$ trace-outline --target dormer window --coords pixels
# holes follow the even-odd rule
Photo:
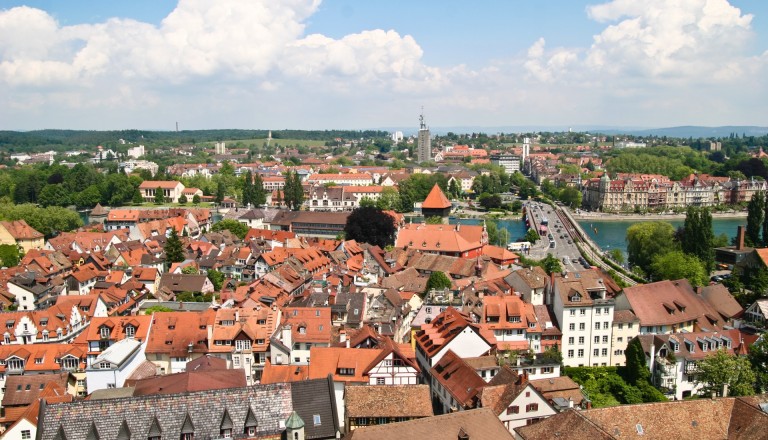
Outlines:
[[[302,326],[301,325],[298,329],[299,333],[302,334],[306,334],[306,327]]]
[[[101,327],[100,328],[100,337],[103,338],[109,338],[110,334],[110,330],[108,327],[104,326],[103,326]]]
[[[514,323],[518,323],[521,322],[521,317],[519,316],[509,316],[508,318],[508,322]]]
[[[135,332],[136,330],[134,326],[130,325],[129,325],[125,327],[125,333],[127,338],[132,338],[135,336]]]

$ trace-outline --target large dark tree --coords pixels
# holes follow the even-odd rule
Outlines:
[[[361,207],[352,211],[347,220],[344,231],[347,239],[363,242],[379,246],[383,248],[389,245],[393,245],[395,240],[396,228],[394,220],[391,215],[375,207]]]
[[[447,276],[444,272],[436,271],[431,273],[426,285],[424,293],[426,295],[429,291],[433,289],[438,290],[442,290],[446,288],[450,288],[452,286],[452,282],[449,276]]]
[[[253,188],[253,204],[256,206],[262,206],[266,204],[267,199],[267,195],[264,187],[262,178],[260,174],[256,173],[254,177],[252,188]]]
[[[686,254],[697,257],[703,265],[708,274],[714,269],[714,233],[712,227],[712,217],[709,209],[703,208],[689,207],[685,219],[681,241],[681,250]]]
[[[169,236],[167,240],[164,248],[166,256],[166,262],[169,263],[181,262],[185,260],[185,254],[183,249],[183,245],[179,236],[175,228],[172,228]]]
[[[748,245],[753,246],[759,246],[760,242],[760,234],[765,214],[765,200],[763,192],[759,191],[754,194],[747,207],[748,214],[745,234],[745,238]]]
[[[241,202],[243,206],[254,205],[254,195],[253,176],[250,170],[245,175],[243,184],[242,197]]]

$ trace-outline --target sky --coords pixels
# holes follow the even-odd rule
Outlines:
[[[421,111],[431,127],[623,127],[646,128],[685,125],[768,125],[768,1],[762,0],[487,0],[173,0],[0,0],[0,130],[29,130],[50,128],[106,130],[117,129],[173,130],[227,128],[264,129],[330,129],[417,128]]]

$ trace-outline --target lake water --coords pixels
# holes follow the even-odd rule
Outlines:
[[[578,222],[582,227],[599,246],[605,251],[616,248],[621,249],[626,254],[626,232],[629,227],[638,221],[611,221],[589,220],[579,220]],[[713,221],[713,229],[715,236],[725,233],[731,241],[736,235],[738,225],[746,225],[746,218],[731,218],[721,219],[715,218]],[[683,225],[684,221],[683,219],[668,221],[675,229]]]

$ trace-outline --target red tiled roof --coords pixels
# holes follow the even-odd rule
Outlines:
[[[422,204],[422,209],[443,209],[451,207],[451,202],[447,198],[438,185],[436,183]]]

